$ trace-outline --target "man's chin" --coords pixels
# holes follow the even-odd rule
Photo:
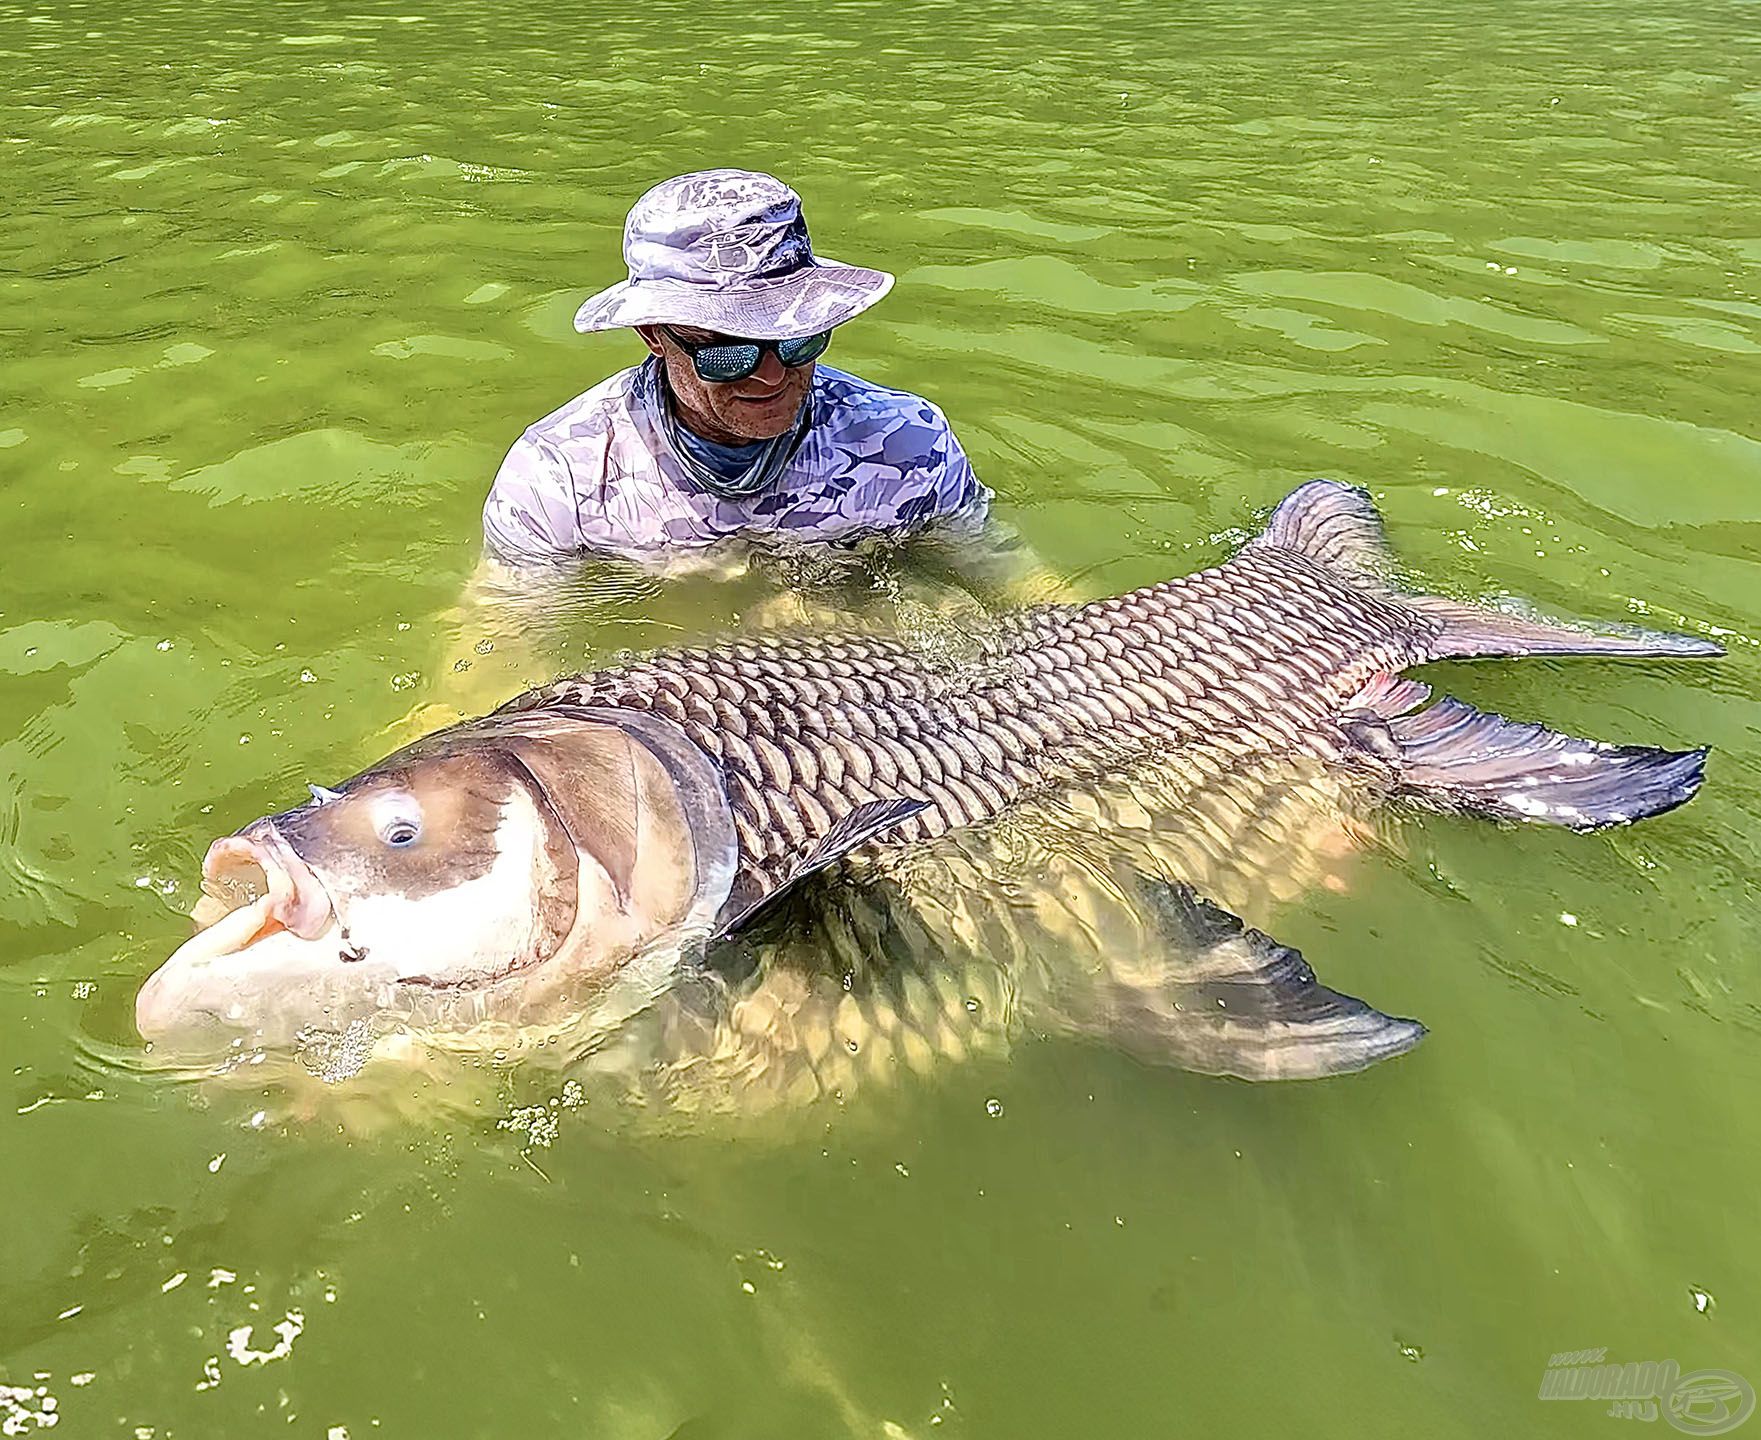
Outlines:
[[[755,441],[770,439],[787,432],[793,425],[799,413],[803,397],[790,391],[758,397],[733,396],[728,418],[739,431]]]
[[[755,440],[774,440],[792,425],[800,405],[780,405],[774,400],[737,400],[739,407],[733,418],[739,420],[741,433]]]

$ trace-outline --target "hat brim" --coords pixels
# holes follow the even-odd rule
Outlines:
[[[673,280],[624,281],[598,293],[579,306],[573,323],[580,333],[659,324],[682,325],[745,338],[782,340],[806,337],[838,326],[878,302],[891,289],[895,278],[889,273],[820,258],[784,279],[725,290]]]

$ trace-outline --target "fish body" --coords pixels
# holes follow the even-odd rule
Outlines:
[[[243,880],[242,902],[182,949],[143,989],[136,1015],[148,1036],[176,1034],[191,1014],[263,1036],[299,1016],[319,1025],[419,1001],[480,1014],[583,984],[624,992],[631,1013],[650,1011],[678,974],[651,959],[683,936],[708,960],[766,925],[792,894],[861,879],[902,896],[887,859],[987,845],[1025,816],[1086,818],[1088,839],[1111,857],[1076,867],[1119,913],[1151,916],[1123,943],[1158,958],[1133,972],[1113,959],[1064,984],[1055,945],[991,947],[998,994],[1020,993],[1024,975],[1056,1028],[1109,1037],[1191,1067],[1260,1078],[1338,1074],[1412,1047],[1424,1030],[1321,987],[1300,957],[1201,897],[1254,835],[1330,811],[1324,791],[1589,830],[1654,814],[1687,800],[1701,782],[1704,752],[1605,745],[1476,711],[1400,673],[1438,658],[1535,654],[1700,655],[1719,653],[1708,641],[1641,631],[1599,634],[1391,587],[1379,519],[1361,491],[1318,480],[1287,497],[1261,533],[1221,566],[1112,599],[1008,615],[965,653],[926,655],[902,640],[807,635],[655,655],[530,691],[488,717],[431,736],[304,805],[216,842],[204,870],[210,890]],[[700,1056],[730,1055],[733,1074],[757,1054],[861,1054],[837,1028],[864,984],[894,985],[823,961],[838,946],[822,935],[819,963],[758,966],[696,1038]],[[847,904],[841,945],[854,956],[898,947],[903,932],[946,954],[972,918],[926,928],[899,905]],[[1135,816],[1150,842],[1128,861]],[[826,972],[849,981],[842,995],[821,993]],[[675,1044],[670,1074],[694,1068]],[[901,990],[885,1013],[910,1010]]]
[[[752,905],[788,882],[804,853],[859,807],[905,796],[926,802],[875,838],[906,845],[993,819],[1026,799],[1088,784],[1150,757],[1184,750],[1218,757],[1293,756],[1376,771],[1391,791],[1449,806],[1591,828],[1632,817],[1622,805],[1686,799],[1698,775],[1699,755],[1626,751],[1628,763],[1655,761],[1640,798],[1538,783],[1530,770],[1518,791],[1463,766],[1445,786],[1430,783],[1438,767],[1404,761],[1409,744],[1466,717],[1456,701],[1414,718],[1403,714],[1427,698],[1424,686],[1395,678],[1408,667],[1468,653],[1706,654],[1717,648],[1685,637],[1599,636],[1397,592],[1373,582],[1381,535],[1358,492],[1319,481],[1292,496],[1271,529],[1221,566],[1116,598],[1080,606],[1049,606],[1004,618],[973,655],[951,664],[899,640],[804,637],[661,655],[540,689],[511,702],[504,714],[574,707],[633,711],[665,718],[712,761],[723,780],[739,845],[731,911]],[[1578,742],[1574,753],[1616,763],[1617,748]]]

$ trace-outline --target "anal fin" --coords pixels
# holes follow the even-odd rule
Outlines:
[[[1445,696],[1425,710],[1384,720],[1347,720],[1347,730],[1366,748],[1392,761],[1398,773],[1396,793],[1437,808],[1499,819],[1536,821],[1587,831],[1658,815],[1689,800],[1702,782],[1706,749],[1678,751],[1581,739],[1479,709]]]

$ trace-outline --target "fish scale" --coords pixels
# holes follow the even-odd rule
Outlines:
[[[901,640],[793,638],[668,654],[558,683],[515,702],[519,709],[561,703],[651,711],[672,721],[721,766],[740,844],[740,885],[751,894],[781,885],[793,858],[860,804],[899,795],[926,800],[931,808],[897,826],[887,838],[907,843],[987,820],[1023,799],[1091,777],[1133,755],[1201,741],[1241,753],[1290,751],[1333,762],[1359,753],[1335,718],[1370,678],[1426,659],[1438,623],[1419,611],[1346,582],[1317,559],[1268,546],[1249,548],[1223,566],[1088,606],[1042,608],[1002,620],[970,662],[928,658]]]

